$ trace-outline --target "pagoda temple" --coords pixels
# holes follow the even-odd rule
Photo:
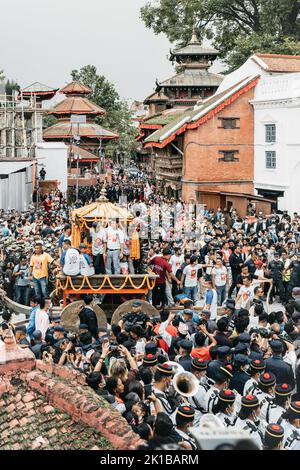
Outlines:
[[[81,171],[89,169],[92,173],[97,162],[99,162],[102,152],[109,141],[118,139],[119,135],[97,124],[95,120],[98,116],[102,116],[106,114],[105,110],[91,101],[87,98],[92,89],[78,81],[74,81],[61,89],[60,93],[64,94],[66,98],[57,104],[48,114],[56,117],[58,122],[44,130],[43,136],[44,140],[53,142],[62,141],[68,144],[69,150],[70,173],[79,173],[80,178],[83,176]],[[74,184],[72,177],[69,184]]]
[[[139,161],[148,165],[153,172],[159,177],[160,172],[154,162],[155,156],[144,147],[143,142],[154,132],[169,124],[176,117],[180,118],[187,109],[208,98],[214,94],[223,80],[223,75],[212,73],[209,69],[218,56],[218,51],[209,47],[204,47],[198,39],[194,28],[190,42],[184,47],[170,51],[170,61],[176,65],[176,75],[162,82],[156,82],[156,88],[155,92],[145,99],[144,104],[149,106],[149,112],[147,117],[140,123],[139,130],[139,134],[136,138],[141,144],[137,151]],[[162,180],[166,175],[161,175]],[[181,163],[179,163],[178,170],[179,171]],[[164,164],[163,158],[160,163]],[[172,167],[177,163],[173,162]],[[176,149],[173,150],[177,153]]]
[[[185,108],[196,105],[199,101],[207,98],[214,94],[221,83],[223,79],[222,75],[210,72],[209,69],[218,56],[218,51],[209,47],[204,47],[198,39],[194,29],[190,42],[185,47],[170,51],[170,60],[176,67],[176,75],[162,82],[157,81],[155,93],[150,96],[143,102],[149,106],[149,114],[152,115],[162,112],[166,109],[175,108]]]

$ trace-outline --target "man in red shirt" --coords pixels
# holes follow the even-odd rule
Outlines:
[[[165,300],[166,280],[170,278],[180,285],[180,282],[172,272],[172,268],[169,262],[171,255],[171,251],[169,248],[165,248],[162,253],[162,256],[158,255],[150,260],[149,265],[151,269],[158,277],[155,282],[155,286],[152,292],[152,303],[154,307],[163,306],[165,305]]]
[[[210,349],[215,346],[217,345],[217,343],[213,335],[209,334],[205,326],[204,325],[200,325],[199,329],[201,329],[195,335],[194,339],[196,347],[192,350],[191,355],[192,358],[196,358],[204,360],[209,361],[211,360]],[[205,344],[207,337],[210,341],[210,344],[206,346]]]

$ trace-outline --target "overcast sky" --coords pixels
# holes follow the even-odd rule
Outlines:
[[[102,74],[114,83],[121,97],[128,99],[143,99],[153,91],[156,78],[162,80],[170,77],[173,72],[172,64],[166,58],[171,45],[164,35],[157,36],[151,31],[146,29],[140,17],[140,8],[147,0],[13,0],[3,1],[0,19],[0,66],[4,71],[7,78],[18,80],[22,88],[36,81],[55,87],[61,87],[70,80],[70,70],[89,64],[94,64]]]

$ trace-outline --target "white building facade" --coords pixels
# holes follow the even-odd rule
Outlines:
[[[255,96],[251,103],[254,108],[254,186],[256,194],[275,201],[279,210],[287,210],[291,212],[300,212],[300,57],[268,55],[260,54],[251,57],[245,64],[225,78],[218,91],[225,89],[250,75],[260,75],[260,79],[255,89]]]

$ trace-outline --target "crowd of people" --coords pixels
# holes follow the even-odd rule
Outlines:
[[[10,312],[3,310],[1,329],[13,327],[18,345],[31,349],[38,359],[78,370],[85,374],[87,385],[119,411],[145,443],[142,449],[174,448],[192,450],[201,446],[192,429],[221,429],[227,432],[240,431],[250,449],[300,449],[300,369],[299,365],[300,319],[300,218],[298,214],[278,213],[264,214],[253,207],[242,217],[234,210],[211,210],[204,205],[200,207],[167,198],[158,193],[152,185],[136,182],[127,205],[133,216],[142,247],[140,260],[133,262],[130,249],[130,230],[115,219],[106,226],[96,222],[88,230],[87,241],[75,249],[71,242],[70,207],[58,193],[47,198],[42,209],[24,214],[2,213],[0,223],[2,284],[8,296],[25,305],[31,305],[31,313],[27,327],[14,328]],[[118,323],[99,329],[92,305],[103,300],[91,295],[84,295],[84,305],[78,309],[80,325],[78,333],[66,331],[60,322],[60,317],[53,314],[50,298],[51,278],[60,270],[67,275],[120,274],[151,271],[157,275],[154,288],[146,300],[158,309],[156,317],[144,313],[142,302],[137,299]],[[107,193],[112,201],[122,205],[131,179],[118,169]],[[88,202],[97,196],[84,188],[81,203]]]

